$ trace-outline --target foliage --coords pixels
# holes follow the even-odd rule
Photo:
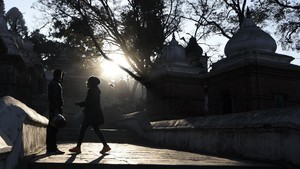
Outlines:
[[[33,49],[35,53],[39,56],[40,56],[42,62],[45,67],[46,70],[52,70],[58,67],[55,67],[58,60],[63,59],[64,61],[68,61],[68,59],[72,59],[72,64],[74,64],[82,62],[80,51],[81,48],[77,48],[54,40],[50,40],[44,35],[39,32],[39,30],[36,30],[31,34],[30,39],[32,41],[33,45]],[[83,64],[79,64],[77,65],[81,65]],[[71,56],[73,57],[68,57]]]
[[[46,11],[50,14],[53,21],[54,33],[54,37],[65,38],[66,43],[76,46],[80,46],[85,50],[87,58],[100,55],[109,60],[113,60],[107,56],[111,46],[116,47],[123,52],[128,62],[132,69],[130,70],[120,65],[121,68],[138,81],[142,82],[148,78],[148,71],[153,65],[153,60],[161,51],[166,38],[172,33],[179,29],[180,17],[179,7],[181,6],[180,0],[162,1],[164,0],[129,0],[125,3],[120,0],[109,1],[105,0],[54,0],[50,1],[46,0],[39,0],[40,3],[44,5]]]
[[[260,11],[260,12],[269,14],[270,18],[269,19],[274,22],[276,23],[276,30],[278,30],[274,33],[281,39],[279,41],[283,49],[287,50],[291,49],[300,51],[300,4],[299,0],[298,2],[294,0],[265,0],[267,1],[260,0],[255,1],[255,5],[259,7]]]
[[[129,3],[130,4],[121,14],[121,21],[122,27],[121,31],[123,35],[126,45],[128,48],[128,55],[136,56],[131,58],[139,69],[135,71],[142,73],[153,67],[151,58],[159,57],[162,51],[165,40],[171,34],[178,29],[178,25],[180,21],[179,18],[174,17],[174,20],[169,21],[166,25],[164,10],[164,2],[160,0],[154,1],[131,0]],[[176,10],[174,11],[174,15],[179,15],[179,13]]]
[[[195,37],[199,37],[196,39],[206,38],[217,35],[230,39],[237,30],[244,19],[246,10],[248,8],[250,9],[253,20],[261,27],[270,30],[270,28],[278,28],[272,33],[280,38],[281,46],[286,49],[300,50],[300,39],[299,35],[300,31],[300,3],[292,0],[242,0],[219,0],[215,1],[203,0],[187,0],[187,10],[185,18],[195,23]],[[276,25],[273,24],[275,21]]]
[[[96,48],[93,45],[93,41],[85,34],[86,32],[81,26],[81,21],[79,20],[73,20],[67,24],[69,24],[70,25],[65,25],[59,20],[55,20],[54,24],[54,28],[58,29],[59,31],[52,34],[53,37],[61,39],[66,37],[64,44],[73,48],[76,48],[77,53],[78,52],[84,57],[94,58],[98,56]]]
[[[185,18],[195,23],[196,29],[194,36],[204,38],[206,38],[210,36],[215,35],[223,36],[230,39],[233,35],[239,28],[239,27],[245,18],[245,15],[247,8],[250,8],[253,17],[256,23],[260,23],[266,19],[267,15],[255,11],[256,6],[246,6],[250,3],[245,0],[219,0],[215,1],[205,0],[187,0],[187,14]]]

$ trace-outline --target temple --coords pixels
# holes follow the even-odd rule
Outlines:
[[[267,33],[258,27],[252,19],[248,11],[247,15],[236,34],[228,41],[224,49],[226,57],[213,64],[210,72],[207,72],[207,57],[202,54],[202,49],[198,45],[193,37],[185,48],[178,44],[174,37],[170,43],[165,47],[161,61],[152,73],[149,81],[148,90],[148,112],[153,115],[156,114],[176,114],[180,116],[188,116],[192,115],[199,116],[220,114],[237,113],[266,109],[288,107],[300,105],[300,66],[291,64],[293,57],[276,53],[277,46],[275,40]]]
[[[4,11],[4,6],[3,2],[0,2],[0,78],[0,97],[9,95],[29,105],[38,110],[46,105],[41,105],[46,98],[41,95],[45,94],[45,77],[43,67],[38,56],[33,52],[33,44],[29,39],[25,39],[16,33],[7,29],[7,22],[5,18]]]

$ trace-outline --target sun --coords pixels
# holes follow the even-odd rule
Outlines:
[[[112,58],[114,60],[113,62],[105,60],[103,60],[100,64],[102,78],[106,79],[110,81],[115,81],[122,78],[122,77],[126,77],[127,73],[125,72],[121,69],[119,67],[117,64],[117,63],[121,65],[126,68],[129,68],[129,64],[128,63],[124,57],[123,55],[117,54],[113,54],[108,57]]]

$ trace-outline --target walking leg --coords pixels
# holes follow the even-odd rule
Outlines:
[[[94,131],[100,139],[104,146],[108,145],[107,144],[106,140],[104,136],[100,130],[99,131],[99,126],[97,125],[93,126],[92,126]]]
[[[78,154],[82,153],[81,152],[81,144],[82,144],[85,133],[88,127],[88,125],[82,125],[81,127],[79,136],[77,142],[77,146],[68,150],[71,152],[74,152]]]
[[[81,147],[81,145],[83,141],[85,133],[88,127],[88,125],[82,125],[80,131],[80,132],[77,143],[77,147]]]
[[[92,126],[95,132],[100,139],[101,139],[103,146],[102,150],[100,152],[101,154],[105,154],[107,152],[111,150],[111,149],[107,143],[102,133],[99,129],[99,126],[97,125],[93,125],[95,126]]]

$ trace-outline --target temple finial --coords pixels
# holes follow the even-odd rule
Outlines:
[[[250,18],[251,17],[251,13],[249,7],[247,7],[246,12],[246,18]]]

